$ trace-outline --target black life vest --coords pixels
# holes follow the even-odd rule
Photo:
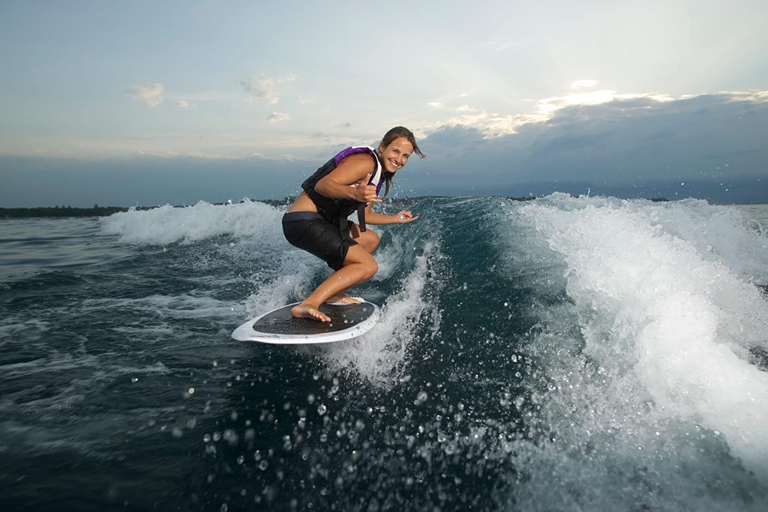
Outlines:
[[[351,155],[363,153],[373,156],[375,163],[375,169],[368,184],[376,186],[377,196],[381,188],[383,169],[381,163],[375,150],[368,146],[358,146],[345,149],[333,157],[302,183],[302,188],[312,200],[325,220],[338,225],[341,231],[345,232],[347,228],[347,217],[357,210],[359,223],[361,231],[365,231],[365,208],[367,204],[349,199],[337,199],[329,198],[318,193],[315,189],[315,185],[337,167],[343,159]]]

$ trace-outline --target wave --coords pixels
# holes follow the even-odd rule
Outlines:
[[[735,209],[713,206],[699,200],[666,204],[599,198],[575,198],[558,194],[518,207],[509,207],[505,214],[513,222],[529,227],[536,246],[527,257],[548,263],[551,286],[563,286],[569,300],[543,313],[541,329],[527,349],[538,360],[544,375],[543,381],[528,383],[538,391],[552,444],[525,450],[526,466],[543,487],[553,471],[579,491],[587,502],[611,498],[584,495],[589,479],[629,481],[648,469],[656,472],[684,495],[691,509],[703,490],[693,481],[680,482],[679,464],[695,464],[703,481],[716,482],[726,473],[736,481],[748,482],[731,454],[762,480],[768,477],[768,437],[763,426],[768,422],[768,372],[754,363],[753,351],[766,349],[768,342],[768,304],[754,283],[764,282],[768,261],[764,244]],[[673,494],[662,487],[655,497],[657,507]],[[711,453],[699,459],[685,447]],[[579,459],[590,469],[575,476]]]
[[[399,291],[386,298],[382,308],[382,318],[371,331],[348,345],[337,345],[329,348],[324,357],[335,371],[346,372],[352,369],[371,383],[380,387],[391,388],[403,379],[407,378],[408,358],[414,346],[418,345],[421,336],[434,337],[439,333],[441,324],[441,313],[429,299],[428,289],[443,284],[439,282],[428,283],[428,279],[438,277],[435,268],[439,264],[440,254],[439,245],[432,240],[423,244],[422,253],[415,257],[413,268],[403,279]]]
[[[406,202],[420,221],[402,226],[372,226],[381,235],[378,275],[352,292],[380,305],[384,315],[373,330],[356,340],[309,349],[236,343],[228,335],[244,319],[304,297],[332,272],[320,261],[286,243],[280,228],[281,209],[257,202],[127,211],[101,220],[97,250],[109,255],[72,273],[57,272],[17,279],[1,290],[8,296],[0,325],[0,358],[8,391],[0,404],[14,447],[39,444],[49,451],[62,450],[86,423],[95,440],[76,451],[121,456],[122,440],[136,435],[174,463],[182,460],[167,441],[185,440],[184,461],[210,480],[195,492],[207,507],[226,495],[232,507],[245,488],[251,503],[326,508],[398,507],[545,510],[762,510],[768,502],[768,437],[763,432],[768,417],[768,302],[762,289],[768,281],[767,237],[740,209],[691,200],[666,203],[556,194],[525,202],[494,198],[420,198]],[[202,438],[206,449],[199,459],[188,458]],[[393,213],[404,206],[384,202],[383,211]]]
[[[114,214],[101,220],[101,230],[103,234],[118,236],[120,241],[127,243],[164,245],[179,241],[190,242],[198,241],[221,235],[229,234],[238,237],[246,237],[261,236],[267,240],[275,239],[277,233],[281,233],[280,219],[282,215],[282,210],[260,202],[246,200],[235,204],[215,205],[202,201],[193,206],[185,207],[175,207],[168,205],[148,210],[131,210]]]

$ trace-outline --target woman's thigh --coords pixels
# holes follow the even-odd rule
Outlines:
[[[369,253],[372,254],[377,248],[380,242],[380,238],[376,232],[368,228],[365,232],[361,232],[358,225],[354,223],[350,223],[350,236]]]
[[[322,219],[301,219],[283,222],[283,228],[286,239],[293,245],[314,255],[326,262],[332,269],[337,270],[343,266],[348,251],[351,246],[355,246],[357,242],[348,237],[343,237],[338,227]]]

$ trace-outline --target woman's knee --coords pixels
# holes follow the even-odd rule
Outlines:
[[[352,224],[350,231],[350,236],[370,254],[372,254],[377,248],[380,242],[380,237],[375,231],[368,229],[364,232],[360,230],[358,224]]]
[[[359,239],[357,240],[359,244],[363,245],[367,252],[372,253],[376,250],[380,242],[380,238],[377,233],[371,230],[367,230],[361,234]]]
[[[367,280],[373,277],[377,273],[378,269],[378,265],[376,261],[370,254],[366,254],[367,258],[363,258],[360,263],[361,263],[364,274],[362,279]]]
[[[378,270],[378,265],[375,259],[366,251],[364,247],[360,245],[357,245],[350,248],[345,259],[345,265],[353,264],[357,264],[362,272],[361,279],[366,280],[374,276]]]
[[[366,263],[366,279],[370,279],[377,273],[378,269],[378,264],[375,259],[371,257]]]

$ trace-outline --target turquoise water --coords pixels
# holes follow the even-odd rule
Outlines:
[[[693,200],[665,203],[597,197],[579,199],[558,194],[524,203],[497,198],[417,198],[406,205],[421,219],[410,225],[376,228],[382,235],[378,275],[355,292],[383,306],[383,317],[375,329],[358,340],[319,347],[280,347],[231,341],[230,332],[249,317],[302,297],[329,274],[324,266],[286,243],[280,231],[281,210],[258,202],[133,211],[106,218],[0,220],[0,427],[0,485],[6,510],[467,510],[765,510],[768,505],[768,339],[766,206],[726,207]]]

